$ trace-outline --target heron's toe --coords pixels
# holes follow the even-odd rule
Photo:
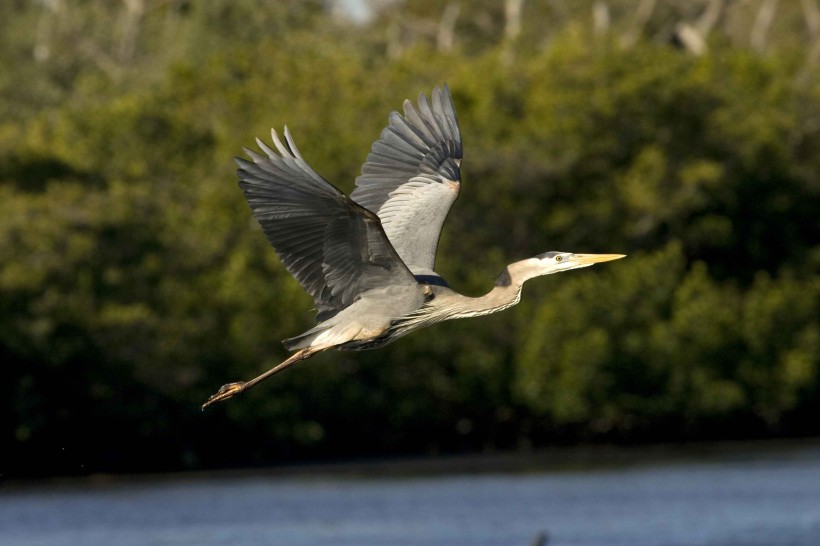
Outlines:
[[[227,400],[242,392],[245,384],[244,382],[234,382],[222,386],[217,393],[211,396],[202,406],[203,411],[208,406],[214,403]]]

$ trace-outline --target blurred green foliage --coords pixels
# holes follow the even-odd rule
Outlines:
[[[280,462],[303,458],[512,448],[581,441],[663,441],[820,433],[820,109],[820,82],[809,54],[788,25],[774,25],[767,51],[742,46],[734,25],[712,35],[707,54],[695,55],[671,44],[668,5],[645,23],[632,44],[629,3],[611,2],[612,26],[593,30],[589,13],[602,2],[577,2],[571,9],[525,2],[520,32],[506,31],[496,2],[466,2],[454,22],[455,43],[443,41],[440,3],[386,3],[370,22],[348,22],[323,2],[2,2],[0,81],[0,473],[19,475],[162,470]],[[289,126],[309,163],[348,192],[373,140],[402,100],[444,82],[452,88],[465,140],[464,191],[444,229],[438,268],[458,291],[479,295],[506,263],[548,250],[627,253],[625,261],[530,282],[520,306],[501,315],[438,325],[375,352],[323,354],[225,405],[201,414],[198,406],[223,383],[250,377],[285,357],[280,341],[312,325],[312,303],[271,252],[236,186],[231,158],[273,127]],[[801,4],[785,2],[782,9],[793,15]]]

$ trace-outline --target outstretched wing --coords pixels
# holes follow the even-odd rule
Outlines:
[[[392,247],[376,215],[355,203],[310,168],[300,155],[286,127],[284,145],[274,130],[271,135],[277,152],[258,139],[257,144],[265,155],[244,149],[253,162],[238,158],[240,185],[257,220],[285,266],[315,300],[321,322],[355,301],[361,293],[372,288],[393,285],[416,284],[415,279]]]
[[[433,272],[437,247],[443,223],[459,192],[462,146],[460,130],[449,90],[446,86],[432,90],[432,105],[425,95],[420,95],[417,109],[409,100],[404,102],[404,117],[394,110],[389,117],[389,124],[381,133],[380,138],[373,145],[350,197],[360,205],[378,214],[385,232],[398,254],[410,270],[417,274],[429,274]]]

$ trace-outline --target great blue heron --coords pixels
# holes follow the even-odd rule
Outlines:
[[[403,116],[394,110],[379,138],[373,145],[349,198],[309,167],[298,151],[286,126],[284,144],[275,131],[271,132],[276,151],[257,138],[256,142],[265,155],[244,149],[252,161],[237,158],[240,185],[258,222],[286,268],[315,300],[318,324],[301,335],[282,341],[286,349],[296,352],[272,369],[249,381],[226,384],[202,406],[227,400],[301,360],[328,349],[362,350],[379,347],[415,330],[444,320],[480,316],[503,310],[518,303],[524,282],[534,277],[579,268],[624,257],[619,254],[580,254],[552,251],[508,265],[496,279],[494,288],[482,297],[468,297],[453,291],[433,267],[442,224],[459,192],[462,145],[460,129],[447,85],[433,90],[432,101],[420,94],[417,107],[405,100]]]

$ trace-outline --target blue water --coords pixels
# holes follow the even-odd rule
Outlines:
[[[457,474],[420,477],[336,477],[332,475],[203,477],[102,484],[83,482],[65,485],[0,488],[0,546],[205,545],[428,545],[529,546],[540,532],[547,532],[549,545],[642,545],[820,546],[820,448],[810,447],[771,454],[723,457],[707,462],[689,461],[610,469],[524,474]]]

